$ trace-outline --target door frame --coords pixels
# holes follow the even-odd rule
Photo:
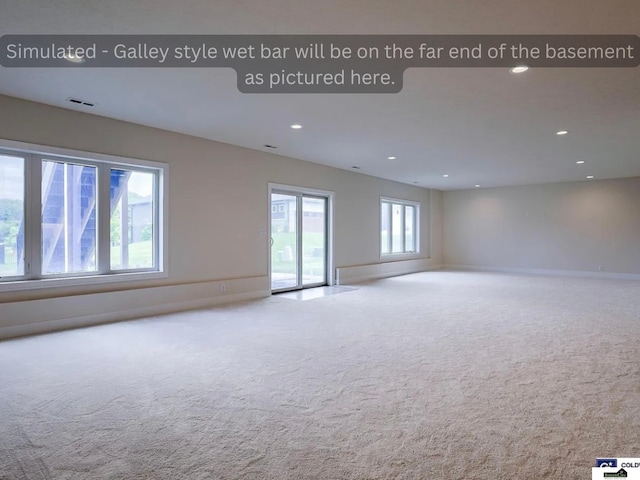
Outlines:
[[[335,285],[334,262],[334,253],[333,249],[334,241],[334,202],[335,192],[291,185],[274,183],[268,182],[267,209],[267,236],[266,240],[267,250],[269,290],[274,293],[271,289],[272,281],[271,248],[271,201],[272,193],[289,193],[295,195],[306,195],[316,197],[321,197],[326,199],[326,268],[326,283],[329,287]],[[300,231],[300,239],[302,236],[302,231]]]

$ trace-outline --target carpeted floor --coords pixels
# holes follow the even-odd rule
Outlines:
[[[278,296],[260,301],[10,341],[0,342],[0,476],[3,480],[80,479],[465,479],[589,479],[596,456],[640,457],[640,282],[456,272],[431,272],[378,281],[339,294],[302,301]]]

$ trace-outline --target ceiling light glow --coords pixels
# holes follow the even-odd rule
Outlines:
[[[592,175],[588,176],[587,175],[587,179],[592,179],[595,177]]]
[[[517,65],[519,66],[515,66],[510,69],[510,72],[516,74],[525,72],[530,68],[526,65]]]
[[[293,129],[300,129],[304,127],[300,124],[293,124],[289,127]]]
[[[586,162],[581,160],[580,161],[576,161],[576,164],[583,164]]]
[[[85,58],[72,53],[68,53],[64,55],[65,60],[66,60],[73,63],[81,63],[85,62]]]
[[[448,178],[450,176],[448,174],[444,174],[443,176],[444,178]]]
[[[394,160],[398,157],[392,156],[387,157],[388,160]]]
[[[557,131],[556,134],[560,136],[567,135],[569,132],[566,130],[559,130],[561,131]]]

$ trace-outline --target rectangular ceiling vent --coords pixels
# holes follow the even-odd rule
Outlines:
[[[79,105],[90,107],[93,107],[97,105],[97,103],[83,100],[71,97],[70,97],[66,99],[66,101],[74,104]]]

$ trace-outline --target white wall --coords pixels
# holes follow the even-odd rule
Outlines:
[[[437,192],[267,153],[12,98],[0,95],[0,138],[4,139],[169,163],[169,278],[121,285],[62,288],[0,293],[0,337],[10,335],[130,317],[136,308],[153,307],[157,312],[189,306],[177,298],[161,303],[165,295],[154,295],[150,289],[162,286],[178,286],[193,306],[216,303],[221,295],[216,282],[233,279],[225,295],[235,299],[268,295],[268,240],[259,236],[259,231],[267,229],[268,214],[267,195],[269,182],[335,191],[334,264],[337,268],[379,264],[379,196],[386,196],[421,202],[421,254],[417,256],[421,270],[442,264],[441,221],[441,194]],[[92,302],[80,311],[73,306],[78,296],[115,290],[121,292],[116,295],[92,295]],[[58,301],[39,301],[53,298]]]
[[[640,178],[625,179],[467,190],[445,192],[443,196],[445,259],[446,265],[508,269],[543,270],[599,273],[599,265],[603,266],[603,275],[619,274],[640,275]]]

